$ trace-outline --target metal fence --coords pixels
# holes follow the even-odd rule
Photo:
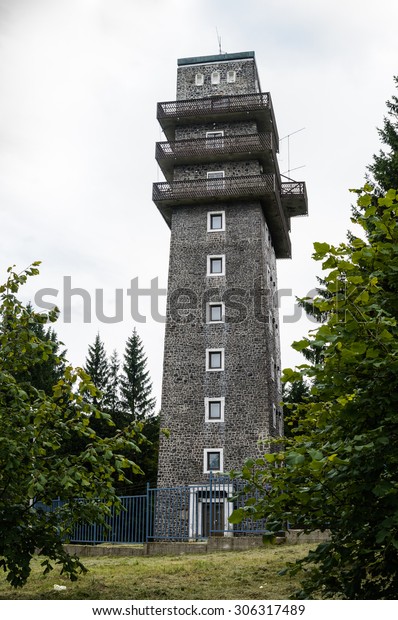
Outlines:
[[[266,520],[256,521],[248,519],[238,525],[232,525],[228,520],[234,509],[244,505],[245,496],[233,499],[239,490],[239,481],[234,481],[229,478],[211,476],[208,483],[166,488],[147,488],[146,495],[128,496],[120,497],[122,508],[118,513],[113,507],[105,525],[93,523],[80,523],[76,525],[70,539],[70,543],[91,544],[113,543],[124,544],[140,544],[153,541],[197,541],[216,536],[259,535],[266,531]],[[59,500],[54,500],[51,506],[39,506],[42,510],[56,511],[63,503]]]

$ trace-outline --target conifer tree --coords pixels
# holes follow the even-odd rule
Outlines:
[[[119,375],[120,369],[120,362],[116,348],[112,354],[109,361],[109,378],[106,403],[108,410],[114,420],[121,408],[120,403],[120,379]]]
[[[381,141],[389,150],[386,152],[380,150],[379,154],[373,156],[373,164],[369,165],[368,168],[381,193],[387,191],[391,188],[398,188],[398,97],[393,95],[390,101],[386,102],[388,111],[384,121],[383,128],[378,130]],[[395,85],[398,87],[398,76],[394,76]]]
[[[35,312],[32,305],[29,302],[26,307],[26,311],[30,315],[29,324],[30,335],[41,341],[47,342],[50,346],[52,354],[47,355],[26,367],[17,377],[21,383],[28,383],[39,390],[43,390],[46,394],[51,396],[53,392],[53,388],[62,377],[66,366],[66,349],[60,351],[63,344],[58,339],[56,332],[50,327],[46,329],[45,325],[47,318]]]
[[[140,338],[135,328],[134,328],[132,336],[127,340],[124,357],[123,370],[120,382],[121,402],[124,414],[131,417],[134,420],[143,420],[154,415],[155,399],[151,395],[152,389],[152,385],[147,367],[147,359],[144,352],[144,348]]]
[[[110,375],[110,371],[104,345],[100,338],[99,334],[97,334],[93,345],[90,345],[88,349],[88,353],[84,367],[84,371],[89,375],[93,384],[101,392],[101,396],[97,394],[91,397],[91,401],[96,407],[105,408],[108,394]]]

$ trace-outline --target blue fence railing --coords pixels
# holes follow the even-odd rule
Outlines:
[[[256,521],[248,519],[238,525],[232,525],[228,520],[234,509],[244,505],[246,499],[243,495],[236,499],[239,488],[239,482],[223,477],[210,476],[209,482],[195,485],[165,488],[147,488],[146,495],[126,496],[120,497],[122,509],[118,512],[113,508],[104,525],[92,523],[80,523],[75,526],[69,542],[85,544],[117,543],[122,544],[142,544],[146,542],[168,540],[182,541],[201,540],[214,536],[257,535],[266,532],[266,520]],[[59,500],[53,500],[52,505],[40,508],[55,512],[63,503]]]

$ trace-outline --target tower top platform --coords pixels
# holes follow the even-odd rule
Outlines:
[[[217,62],[239,60],[250,59],[254,59],[255,55],[254,51],[245,51],[247,52],[227,53],[223,53],[215,55],[193,57],[183,58],[177,60],[177,65],[181,66],[197,64],[213,63]]]

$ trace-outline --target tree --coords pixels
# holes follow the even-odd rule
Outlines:
[[[390,188],[398,188],[398,98],[393,94],[391,101],[386,102],[388,110],[387,115],[384,119],[383,129],[377,129],[382,143],[388,147],[388,153],[380,150],[379,154],[373,156],[373,164],[367,167],[378,187],[380,193],[386,192]],[[398,86],[398,76],[394,76],[395,85]]]
[[[38,273],[38,262],[20,274],[9,268],[7,282],[0,287],[0,565],[7,574],[7,580],[14,586],[22,586],[29,577],[31,560],[37,549],[43,558],[42,565],[45,573],[52,569],[52,562],[60,564],[64,573],[74,580],[85,568],[77,556],[71,556],[63,547],[78,522],[104,523],[112,505],[119,507],[120,503],[115,494],[114,475],[121,481],[129,481],[127,476],[141,471],[134,462],[122,455],[127,451],[132,455],[137,449],[137,442],[141,440],[140,425],[132,425],[108,438],[99,438],[91,426],[91,421],[96,418],[109,420],[108,416],[86,400],[87,393],[96,396],[96,389],[82,369],[65,366],[61,379],[55,384],[51,396],[25,379],[32,369],[43,361],[51,361],[55,364],[57,359],[52,341],[32,331],[32,322],[56,321],[56,312],[52,311],[47,315],[38,314],[27,308],[17,297],[19,289],[29,277]],[[80,452],[69,454],[62,450],[65,443],[70,444],[84,437],[85,444]],[[59,507],[49,513],[46,509],[57,496],[61,501]]]
[[[330,530],[330,538],[290,569],[294,571],[304,569],[300,598],[397,599],[398,559],[398,226],[398,191],[390,190],[383,196],[378,196],[369,185],[358,193],[353,222],[362,228],[363,236],[350,235],[348,242],[335,247],[316,242],[314,258],[322,263],[327,295],[315,301],[319,312],[327,312],[328,320],[293,347],[300,351],[315,345],[323,348],[322,362],[285,371],[284,380],[294,385],[306,378],[312,385],[309,398],[294,407],[298,426],[291,438],[286,440],[285,449],[248,463],[238,475],[247,481],[246,491],[259,490],[262,498],[257,502],[250,500],[244,509],[235,511],[233,520],[238,521],[246,516],[267,517],[271,534],[290,523],[306,531]]]
[[[120,408],[119,387],[120,381],[119,377],[120,363],[117,351],[115,349],[111,356],[109,363],[109,371],[108,394],[107,403],[110,415],[112,416],[112,419],[117,419],[118,413],[120,412]]]
[[[124,414],[135,420],[142,420],[153,415],[155,404],[155,398],[151,397],[152,386],[147,368],[147,360],[141,340],[135,328],[132,335],[127,341],[124,356],[123,371],[120,382],[121,402]]]
[[[93,344],[89,346],[88,353],[84,367],[85,372],[90,376],[91,380],[97,389],[99,393],[94,396],[90,397],[91,402],[96,406],[103,409],[106,405],[107,393],[109,386],[110,376],[110,372],[104,345],[98,333]]]

